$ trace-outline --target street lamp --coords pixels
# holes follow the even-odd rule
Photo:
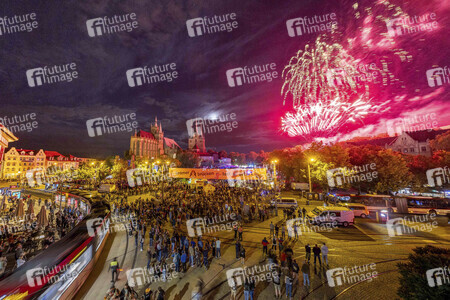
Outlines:
[[[309,185],[309,192],[312,193],[311,175],[310,166],[310,162],[314,162],[315,160],[314,158],[310,158],[308,162],[308,169]]]
[[[277,190],[277,183],[276,168],[276,164],[279,162],[277,161],[279,160],[275,159],[270,162],[273,164],[273,171],[274,183],[275,193]],[[278,211],[277,206],[278,200],[275,195],[275,215],[278,216]]]

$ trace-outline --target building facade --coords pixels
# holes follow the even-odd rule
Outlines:
[[[17,141],[18,139],[11,131],[2,124],[0,124],[0,171],[2,170],[4,155],[5,152],[8,147],[9,143]]]
[[[57,170],[61,170],[73,168],[74,169],[78,168],[83,159],[71,155],[65,156],[55,151],[45,151],[41,149],[36,151],[35,150],[17,149],[14,146],[5,153],[1,173],[1,177],[5,179],[12,179],[25,178],[27,171],[40,168],[46,171],[50,166]]]
[[[195,132],[194,132],[192,136],[189,138],[188,143],[188,149],[192,151],[197,152],[203,153],[206,152],[205,142],[205,138],[201,131],[199,132],[201,133]]]
[[[149,132],[142,130],[137,131],[130,139],[130,146],[129,153],[137,158],[143,158],[148,159],[157,158],[161,156],[166,155],[171,158],[175,158],[177,153],[180,148],[178,144],[172,139],[164,137],[164,133],[161,124],[158,125],[157,118],[155,118],[155,123],[150,126],[150,130]]]
[[[389,137],[362,141],[351,143],[357,145],[368,144],[380,146],[384,147],[386,149],[390,149],[394,151],[401,152],[405,154],[417,155],[432,156],[433,152],[430,143],[430,141],[434,139],[439,135],[444,133],[449,130],[422,130],[424,131],[407,132],[403,132],[397,136],[393,137]]]

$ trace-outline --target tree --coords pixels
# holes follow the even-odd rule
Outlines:
[[[398,289],[397,293],[402,299],[447,299],[450,294],[450,284],[445,284],[431,287],[428,283],[427,276],[427,271],[436,268],[442,268],[450,266],[450,249],[439,248],[428,245],[424,247],[418,247],[413,249],[414,253],[409,255],[407,263],[401,263],[397,264],[400,275],[400,286]],[[448,268],[447,270],[447,277],[448,275]]]
[[[227,158],[228,156],[227,152],[225,150],[221,150],[220,152],[219,150],[218,156],[219,154],[219,158]]]
[[[256,162],[258,155],[256,152],[252,151],[250,151],[246,156],[247,163],[256,163]]]
[[[186,168],[191,168],[195,167],[199,164],[200,160],[198,155],[197,154],[190,151],[184,151],[180,153],[177,158],[181,164],[181,167]]]
[[[448,130],[448,131],[442,134],[435,137],[436,138],[432,140],[431,139],[430,144],[433,150],[441,150],[450,151],[450,130]]]
[[[376,154],[371,161],[375,163],[376,165],[377,178],[370,183],[374,183],[373,188],[375,192],[382,193],[387,193],[390,191],[396,191],[408,187],[413,178],[413,176],[408,167],[406,160],[403,158],[401,153],[395,152],[389,149],[383,149]]]

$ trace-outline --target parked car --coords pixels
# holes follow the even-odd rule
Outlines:
[[[323,223],[330,223],[347,227],[352,224],[354,224],[354,215],[353,211],[346,207],[338,206],[329,206],[325,207],[321,206],[318,206],[308,213],[307,212],[307,217],[311,223],[319,225]]]
[[[369,216],[369,212],[368,208],[364,204],[354,203],[339,203],[338,206],[346,207],[353,211],[355,217],[367,218],[365,217]]]

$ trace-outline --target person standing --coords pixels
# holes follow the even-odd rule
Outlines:
[[[286,293],[286,297],[290,299],[292,299],[292,278],[290,274],[289,274],[285,276],[285,281]]]
[[[236,300],[237,289],[237,285],[235,281],[234,277],[231,277],[231,298],[229,299],[234,300]]]
[[[284,226],[282,226],[282,239],[284,240],[285,239],[286,227]]]
[[[239,240],[242,241],[243,239],[243,229],[242,224],[240,224],[238,230],[239,236]]]
[[[314,257],[314,264],[316,264],[316,259],[317,257],[321,266],[321,260],[320,256],[321,252],[320,248],[316,245],[318,244],[316,244],[313,249]]]
[[[244,287],[244,296],[245,300],[249,300],[250,290],[250,284],[248,278],[245,278]]]
[[[280,273],[278,269],[276,272],[277,276],[274,276],[273,279],[274,286],[275,292],[275,298],[280,298],[282,297],[281,290],[281,271]]]
[[[114,282],[118,279],[118,271],[119,267],[117,259],[117,257],[115,257],[111,262],[109,268],[112,272],[112,278],[111,282],[115,283]]]
[[[303,264],[301,269],[303,276],[303,285],[309,287],[310,285],[309,277],[310,271],[309,261],[308,263],[306,259],[305,260]]]
[[[263,250],[263,254],[267,255],[267,250],[268,250],[267,248],[269,243],[266,238],[265,236],[263,240],[262,239]]]
[[[253,278],[250,278],[250,300],[253,300],[255,287],[255,283]]]
[[[326,262],[327,268],[328,266],[328,258],[327,258],[329,250],[327,246],[324,241],[322,248],[321,246],[322,257],[325,264]]]
[[[241,264],[244,265],[245,261],[245,249],[242,245],[241,247],[240,255],[241,259]]]
[[[308,260],[308,264],[310,261],[311,253],[311,249],[308,243],[305,245],[305,249],[306,253],[305,259]]]
[[[185,273],[187,269],[187,256],[186,252],[183,251],[183,252],[180,259],[182,266],[183,273]]]
[[[193,267],[194,267],[194,256],[195,254],[194,249],[192,245],[192,243],[189,247],[189,254],[190,266]]]
[[[305,208],[303,208],[302,211],[303,215],[303,219],[307,218],[306,217],[306,214],[307,212]]]
[[[273,236],[274,234],[274,226],[273,222],[271,222],[270,227],[270,236]]]
[[[277,246],[277,240],[275,235],[273,235],[272,242],[272,250],[273,248],[276,252]]]
[[[240,250],[241,245],[238,240],[236,240],[235,247],[236,255],[236,259],[239,259],[240,257],[240,252],[241,248]]]
[[[292,264],[293,276],[293,284],[296,284],[297,279],[298,280],[300,268],[295,259],[294,259]]]
[[[217,238],[215,245],[216,249],[216,257],[219,258],[221,257],[221,243],[220,238]]]

